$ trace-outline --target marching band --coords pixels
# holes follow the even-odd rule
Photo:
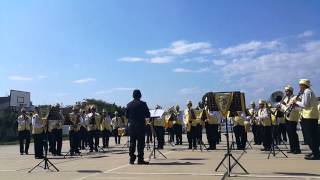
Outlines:
[[[247,137],[247,133],[251,131],[253,135],[253,140],[255,145],[263,145],[262,151],[270,151],[273,142],[278,145],[287,143],[287,136],[290,147],[288,153],[297,154],[301,153],[299,138],[297,128],[300,123],[305,141],[312,153],[305,156],[306,160],[320,160],[319,144],[320,124],[319,114],[320,104],[315,94],[311,88],[310,80],[302,78],[299,82],[300,91],[298,95],[294,95],[294,88],[290,85],[285,85],[282,99],[275,103],[260,99],[257,108],[254,101],[250,103],[250,107],[245,111],[241,111],[230,113],[227,119],[231,122],[238,150],[245,150],[248,141]],[[219,111],[211,111],[204,102],[204,107],[193,108],[193,102],[188,100],[185,111],[181,111],[179,106],[172,107],[167,112],[167,116],[151,119],[146,117],[143,133],[147,136],[146,143],[157,141],[157,149],[163,149],[165,144],[165,134],[168,133],[169,142],[178,145],[183,145],[183,140],[182,136],[185,131],[187,133],[188,149],[196,149],[202,142],[202,133],[205,128],[209,150],[215,150],[220,140],[219,133],[220,125],[223,119]],[[94,151],[98,152],[100,138],[102,138],[102,148],[109,148],[109,138],[113,135],[115,139],[115,144],[120,144],[121,136],[125,135],[129,125],[125,118],[120,116],[118,112],[114,112],[114,117],[111,118],[112,114],[103,109],[101,115],[97,110],[96,106],[92,106],[86,111],[75,105],[69,115],[70,122],[69,127],[70,155],[75,155],[80,154],[80,150],[84,150],[88,147],[90,152]],[[46,147],[44,140],[48,138],[49,144],[49,151],[54,155],[61,156],[62,140],[62,129],[65,122],[65,118],[61,111],[60,106],[56,105],[51,108],[46,118],[42,117],[39,108],[35,108],[32,118],[28,116],[25,109],[21,109],[21,115],[17,118],[20,149],[20,154],[28,154],[31,132],[34,140],[35,158],[40,159],[44,156],[43,151]],[[155,139],[152,138],[152,133],[155,133]]]

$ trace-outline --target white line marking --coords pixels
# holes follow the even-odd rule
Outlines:
[[[134,173],[127,172],[129,173],[123,172],[109,172],[111,173],[107,173],[110,174],[123,175],[121,174],[130,175],[180,175],[197,176],[221,176],[224,174],[220,174],[216,173],[217,174],[209,173],[136,173],[132,172]]]
[[[236,175],[232,174],[231,177],[247,177],[251,178],[249,177],[258,178],[298,178],[311,179],[309,178],[314,179],[320,179],[320,177],[318,176],[300,176],[296,175],[298,176],[290,175],[262,175],[258,174],[242,175]]]
[[[0,172],[16,172],[18,170],[0,170]]]
[[[122,166],[121,166],[108,170],[107,170],[102,173],[107,174],[113,172],[111,171],[116,171],[116,170],[124,168],[128,166],[130,166],[130,164],[126,164]]]
[[[120,169],[130,166],[130,164],[126,164],[122,165],[118,167],[111,169],[105,171],[101,173],[95,173],[79,178],[75,180],[83,180],[88,178],[91,177],[101,174],[107,174]],[[166,155],[171,153],[175,151],[169,151],[165,153],[162,154]]]
[[[126,172],[110,172],[107,174],[122,175],[168,175],[187,176],[222,176],[225,174],[219,173],[164,173],[144,173]],[[257,174],[245,175],[234,175],[234,174],[230,176],[233,177],[242,177],[265,178],[278,178],[276,179],[283,178],[295,178],[314,179],[320,179],[320,177],[314,176],[294,176],[282,175],[284,176],[278,175],[261,175]]]

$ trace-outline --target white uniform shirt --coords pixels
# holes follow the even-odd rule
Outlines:
[[[30,126],[32,123],[29,117],[26,115],[24,119],[24,116],[22,115],[18,117],[17,121],[18,125],[30,130]]]
[[[264,109],[259,109],[258,112],[258,118],[257,116],[258,121],[262,122],[266,119],[269,119],[269,114],[266,108],[262,108]]]
[[[314,102],[311,101],[318,99],[315,96],[314,92],[309,88],[308,88],[306,89],[305,89],[301,97],[301,101],[297,101],[296,103],[299,107],[303,108],[307,108],[311,107]]]
[[[44,127],[42,123],[38,114],[34,114],[32,117],[32,126],[35,128],[39,128],[37,129],[42,128]]]
[[[122,119],[119,117],[114,117],[111,122],[111,124],[114,130],[115,129],[123,127]]]

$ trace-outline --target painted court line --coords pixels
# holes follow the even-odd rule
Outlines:
[[[111,172],[107,174],[120,175],[154,175],[165,176],[163,175],[172,176],[222,176],[225,174],[219,173],[151,173],[143,173],[125,172]],[[320,179],[320,177],[312,176],[290,176],[282,175],[284,176],[270,175],[266,175],[253,174],[249,175],[231,175],[231,177],[239,177],[258,178],[273,178],[277,179],[284,178],[294,178],[311,179]]]
[[[0,172],[16,172],[18,170],[0,170]]]
[[[320,179],[320,177],[316,176],[302,176],[286,175],[266,175],[254,174],[250,174],[248,175],[231,175],[231,177],[241,177],[256,178],[274,178],[278,179],[283,178],[296,178],[311,179]]]
[[[215,173],[217,174],[211,173],[151,173],[153,172],[149,173],[136,173],[132,172],[134,173],[127,172],[129,173],[123,172],[111,172],[107,174],[122,175],[168,175],[185,176],[221,176],[224,174]]]
[[[131,164],[124,164],[126,165],[122,165],[118,167],[111,169],[105,171],[101,173],[95,173],[79,178],[75,180],[82,180],[87,179],[87,178],[96,176],[100,174],[108,174],[112,172],[126,167],[131,166]],[[166,155],[171,153],[175,151],[169,151],[165,153],[162,154]]]

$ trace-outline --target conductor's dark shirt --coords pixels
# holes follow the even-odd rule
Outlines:
[[[148,107],[146,103],[146,102],[138,100],[133,100],[127,105],[126,116],[128,118],[129,122],[129,128],[132,130],[144,130],[145,124],[145,118],[149,118],[150,116],[149,108]],[[144,129],[141,129],[142,128]]]

